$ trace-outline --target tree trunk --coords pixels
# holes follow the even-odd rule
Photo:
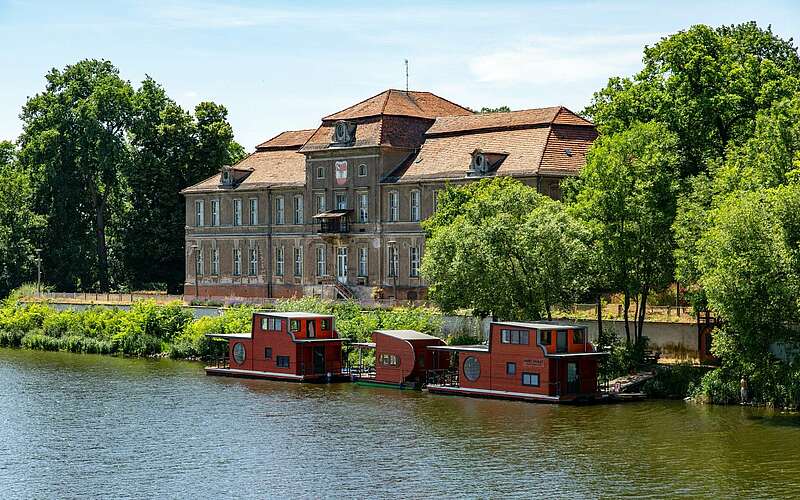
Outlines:
[[[628,310],[630,305],[630,296],[628,290],[625,290],[624,295],[624,302],[623,306],[624,322],[626,337],[627,344],[630,345],[631,343],[631,336]]]
[[[105,232],[105,213],[106,201],[104,196],[94,193],[96,216],[96,248],[98,259],[99,288],[101,292],[107,292],[109,288],[108,271],[108,260],[106,239]]]
[[[596,297],[597,313],[598,336],[602,334],[603,329],[602,322],[602,299],[601,294],[598,293]]]
[[[550,304],[546,302],[545,305],[547,316],[548,321],[552,321],[551,308]]]
[[[649,286],[645,285],[642,290],[640,305],[639,317],[637,318],[638,324],[637,329],[638,333],[638,337],[637,341],[641,341],[643,329],[643,326],[646,314],[646,306],[649,293]]]

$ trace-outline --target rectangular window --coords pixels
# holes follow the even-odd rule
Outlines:
[[[328,331],[330,327],[329,325],[329,321],[327,318],[323,318],[322,320],[321,318],[321,330],[324,331]]]
[[[544,331],[539,331],[539,343],[543,345],[550,345],[552,339],[551,335],[551,331],[547,330],[542,330]]]
[[[419,277],[420,256],[420,252],[419,247],[415,246],[409,249],[409,256],[410,268],[409,266],[410,277]]]
[[[368,170],[367,165],[365,164],[360,164],[358,167],[358,175],[359,177],[363,177],[367,176]]]
[[[585,331],[582,329],[577,329],[573,331],[573,344],[583,344],[585,341]]]
[[[265,360],[266,359],[272,359],[272,348],[268,347],[266,347],[264,353]]]
[[[296,319],[292,319],[291,321],[290,319],[290,331],[293,332],[299,332],[300,330],[300,321]]]
[[[275,276],[283,276],[284,272],[284,249],[281,245],[275,248]]]
[[[219,200],[211,200],[211,226],[219,226],[220,224],[219,204]]]
[[[289,368],[290,364],[290,360],[288,356],[277,356],[276,359],[276,366],[279,368]]]
[[[316,167],[316,178],[319,179],[324,179],[325,177],[325,167],[322,165]]]
[[[527,386],[540,387],[539,373],[522,373],[522,385]]]
[[[501,332],[501,343],[508,344],[518,344],[527,345],[529,341],[528,331],[522,330],[512,330],[502,329]]]
[[[416,190],[412,190],[410,194],[410,203],[411,221],[415,222],[420,220],[420,191]]]
[[[346,193],[342,192],[337,192],[335,195],[335,205],[336,209],[347,209],[347,197]]]
[[[233,226],[242,226],[242,199],[234,199],[233,202]]]
[[[510,343],[510,330],[504,329],[502,330],[501,331],[501,343],[507,344]]]
[[[359,200],[359,214],[358,221],[362,223],[368,222],[369,202],[368,192],[362,192],[358,194]]]
[[[262,329],[270,331],[282,331],[282,320],[277,318],[272,317],[262,318]]]
[[[322,246],[318,246],[316,249],[316,276],[325,276],[326,272],[326,248]]]
[[[380,354],[380,360],[381,364],[385,366],[392,366],[394,367],[399,366],[399,359],[397,355],[391,354]]]
[[[325,212],[326,208],[325,197],[325,193],[315,193],[315,200],[316,212],[317,214]]]
[[[199,227],[204,226],[204,203],[201,199],[195,202],[195,225]]]
[[[506,371],[507,375],[515,375],[516,371],[516,363],[512,362],[507,362],[506,365]]]
[[[219,275],[219,252],[218,248],[214,247],[211,251],[211,275]]]
[[[395,191],[391,191],[389,194],[389,221],[399,221],[399,194]]]
[[[258,247],[249,247],[249,275],[254,276],[258,274]]]
[[[438,197],[439,191],[433,189],[432,194],[432,212],[436,212],[438,208]]]
[[[241,275],[241,250],[238,248],[233,248],[233,276],[237,276]]]
[[[281,195],[275,198],[275,208],[274,223],[277,225],[283,225],[285,222],[285,208],[284,199]]]
[[[396,245],[392,245],[388,247],[389,257],[389,264],[388,269],[390,277],[395,277],[399,276],[399,250]]]
[[[358,276],[363,277],[368,277],[368,247],[359,247],[358,252]]]
[[[294,276],[302,276],[303,272],[303,256],[302,247],[294,247]]]
[[[250,225],[258,225],[258,199],[252,197],[249,201],[249,221]]]
[[[303,224],[304,215],[303,214],[303,197],[300,195],[294,197],[294,218],[293,220],[294,224]]]
[[[195,271],[198,276],[202,276],[204,273],[204,257],[203,253],[202,248],[198,246],[196,250],[196,267]]]

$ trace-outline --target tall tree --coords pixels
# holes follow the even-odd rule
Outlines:
[[[676,200],[679,186],[677,173],[680,163],[676,136],[659,123],[633,124],[627,131],[603,136],[596,140],[587,157],[587,163],[568,198],[572,212],[587,222],[594,234],[594,249],[597,253],[596,260],[602,262],[608,274],[607,278],[613,289],[622,291],[624,298],[624,317],[627,342],[641,338],[649,292],[667,286],[673,275],[673,253],[674,244],[671,228],[675,215]],[[628,311],[632,300],[636,303],[634,327],[632,337]]]
[[[481,317],[490,315],[510,319],[537,319],[551,316],[553,306],[574,301],[584,288],[582,260],[588,253],[584,244],[585,230],[565,212],[560,204],[537,193],[535,189],[508,178],[487,179],[458,188],[451,187],[440,193],[437,213],[422,224],[429,234],[421,272],[429,282],[429,295],[445,310],[468,308]]]
[[[10,141],[0,141],[0,178],[4,179],[0,184],[0,298],[4,297],[13,289],[34,276],[35,270],[35,246],[44,224],[44,218],[35,214],[32,210],[32,193],[29,177],[15,165],[16,149]]]
[[[133,90],[129,83],[121,79],[117,69],[109,61],[83,60],[62,70],[54,69],[48,73],[45,91],[29,99],[22,111],[23,132],[20,138],[22,163],[35,178],[36,202],[37,210],[48,215],[48,226],[44,245],[64,251],[47,252],[48,268],[55,270],[56,282],[61,288],[92,287],[109,290],[108,222],[112,204],[119,200],[121,173],[130,159],[125,134],[131,122]],[[89,237],[93,242],[94,252],[89,249]]]

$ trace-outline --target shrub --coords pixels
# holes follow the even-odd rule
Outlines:
[[[59,350],[59,340],[42,334],[41,329],[27,333],[21,340],[21,346],[25,348],[36,350],[53,351]]]
[[[83,327],[82,314],[69,310],[65,311],[56,312],[45,317],[42,326],[45,335],[56,338],[68,336],[83,336]]]
[[[0,347],[20,347],[24,332],[17,330],[2,330],[0,333]]]
[[[688,363],[681,363],[674,365],[657,367],[655,377],[644,383],[642,391],[650,397],[661,398],[683,398],[694,393],[696,388],[700,383],[707,369]]]
[[[475,336],[466,333],[462,333],[447,338],[447,345],[476,345],[482,343],[481,339]]]

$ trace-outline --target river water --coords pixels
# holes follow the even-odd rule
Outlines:
[[[236,497],[245,498],[396,497],[678,497],[783,497],[800,495],[800,418],[748,408],[700,406],[681,402],[650,402],[605,406],[571,407],[429,395],[421,392],[360,387],[349,384],[313,385],[207,377],[198,363],[0,349],[0,498],[159,498]]]

